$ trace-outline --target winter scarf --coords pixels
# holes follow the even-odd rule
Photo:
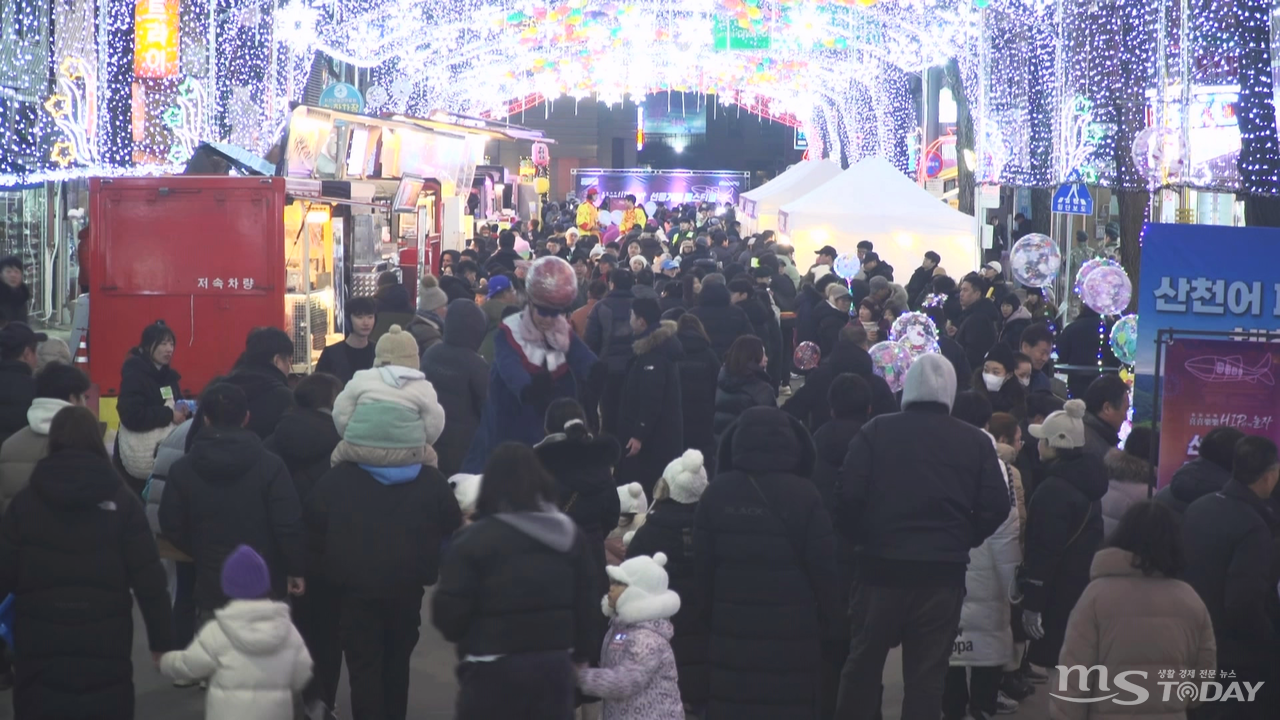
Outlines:
[[[544,334],[536,325],[532,314],[537,311],[530,306],[503,321],[510,331],[514,340],[530,363],[536,366],[543,367],[553,373],[566,362],[566,354],[569,350],[571,338],[571,329],[565,315],[558,316],[551,331]]]

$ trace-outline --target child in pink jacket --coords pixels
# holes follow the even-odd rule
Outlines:
[[[669,642],[674,632],[670,619],[680,608],[680,597],[668,588],[668,576],[663,568],[667,559],[664,553],[656,553],[653,557],[639,556],[606,568],[611,581],[609,593],[603,598],[602,609],[612,620],[604,642],[600,668],[585,668],[578,671],[579,684],[584,694],[603,698],[603,720],[666,720],[684,717],[684,709],[678,687],[676,661]]]

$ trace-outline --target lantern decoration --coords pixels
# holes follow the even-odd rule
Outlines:
[[[159,79],[175,77],[179,72],[180,21],[179,0],[136,0],[134,11],[134,75],[138,78]]]
[[[544,168],[548,166],[550,161],[550,152],[548,146],[544,143],[533,143],[532,150],[532,158],[534,165],[540,168]]]
[[[536,193],[540,195],[548,194],[550,187],[549,178],[545,177],[536,177],[534,180],[534,188]]]

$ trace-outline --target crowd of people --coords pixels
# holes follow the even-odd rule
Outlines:
[[[647,214],[629,197],[624,228],[600,226],[593,194],[585,203],[500,230],[482,224],[466,251],[447,251],[413,294],[390,273],[373,296],[347,301],[346,339],[325,349],[314,374],[292,378],[293,341],[275,327],[250,332],[240,358],[193,401],[182,398],[175,335],[161,320],[146,326],[121,371],[118,432],[111,452],[85,400],[89,380],[66,360],[39,361],[48,338],[15,320],[0,330],[0,595],[14,594],[12,696],[17,718],[132,718],[132,616],[135,597],[157,667],[179,687],[207,687],[207,717],[244,720],[332,714],[344,662],[355,719],[405,718],[426,587],[432,625],[457,649],[458,719],[604,717],[608,720],[879,718],[888,652],[901,646],[904,720],[980,720],[1015,711],[1060,664],[1148,671],[1155,698],[1156,669],[1223,673],[1261,685],[1252,702],[1193,702],[1179,693],[1136,710],[1096,702],[1102,688],[1064,687],[1050,703],[1055,717],[1272,718],[1280,704],[1279,461],[1275,444],[1228,427],[1208,432],[1194,458],[1153,499],[1157,433],[1128,425],[1129,389],[1116,373],[1098,373],[1097,316],[1057,329],[1055,313],[1038,291],[1009,284],[998,259],[956,281],[930,251],[903,287],[869,241],[857,245],[861,271],[848,280],[835,276],[832,246],[798,268],[794,251],[770,231],[742,238],[733,215],[690,204]],[[939,328],[939,353],[917,357],[898,393],[875,371],[868,349],[907,311],[925,312]],[[806,341],[820,348],[817,367],[796,367],[793,350]],[[1069,380],[1056,379],[1054,348]]]

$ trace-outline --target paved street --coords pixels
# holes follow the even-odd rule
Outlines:
[[[453,671],[455,660],[453,648],[434,631],[429,622],[429,603],[424,599],[422,638],[415,651],[412,664],[413,678],[410,691],[409,720],[445,720],[453,717],[453,703],[456,686]],[[204,695],[198,688],[174,689],[152,666],[140,617],[135,614],[135,644],[134,657],[138,720],[202,720]],[[898,720],[902,697],[902,684],[898,653],[894,652],[890,657],[885,674],[885,720]],[[1042,720],[1047,718],[1047,686],[1039,686],[1038,691],[1016,715],[1004,716],[1013,720]],[[342,718],[351,718],[345,675],[339,693],[339,713]],[[13,716],[10,698],[4,697],[0,701],[0,720],[11,720]]]

